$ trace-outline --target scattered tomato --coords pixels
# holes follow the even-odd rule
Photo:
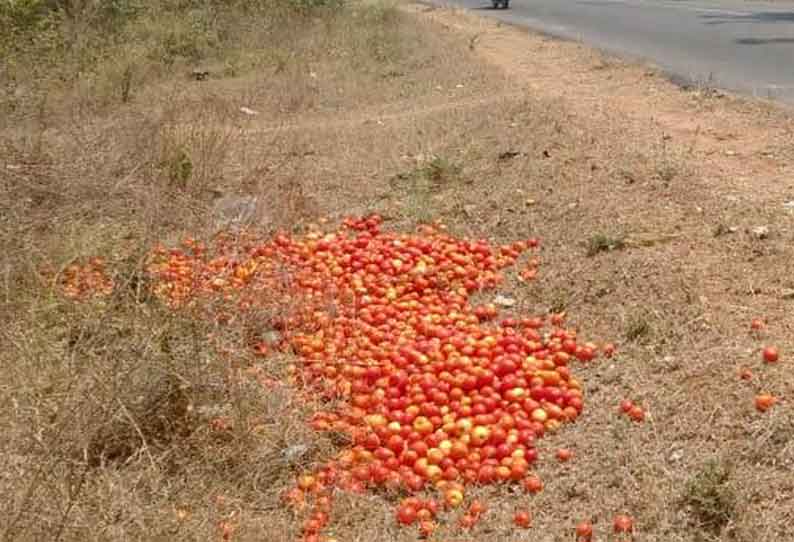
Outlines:
[[[473,527],[477,522],[477,518],[469,514],[464,514],[461,518],[459,522],[461,527],[464,529],[469,529]]]
[[[568,449],[561,448],[557,450],[556,454],[557,458],[560,462],[566,462],[570,460],[573,456],[573,452]]]
[[[638,422],[642,422],[645,417],[645,413],[643,409],[636,405],[629,410],[628,415],[633,421]]]
[[[480,517],[485,511],[485,506],[480,500],[474,499],[470,505],[469,509],[468,514],[476,518]]]
[[[755,397],[755,406],[758,411],[763,412],[768,410],[777,403],[777,398],[767,393],[761,393]]]
[[[630,516],[619,514],[614,517],[613,528],[615,533],[627,533],[632,532],[633,528],[633,520]]]
[[[542,480],[538,476],[534,475],[529,475],[524,479],[522,484],[525,491],[532,494],[538,493],[542,490],[544,486]]]
[[[772,346],[767,346],[769,347],[764,348],[762,354],[763,358],[766,363],[776,363],[779,359],[779,353],[777,348]]]
[[[575,531],[578,541],[576,542],[590,542],[593,534],[593,526],[591,522],[587,521],[583,521],[576,525]]]
[[[518,511],[514,516],[514,523],[519,527],[523,528],[527,528],[531,527],[531,517],[529,513],[525,511]]]

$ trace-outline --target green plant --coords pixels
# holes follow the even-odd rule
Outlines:
[[[662,139],[660,156],[656,158],[655,170],[657,177],[665,183],[669,183],[678,176],[681,172],[680,164],[675,161],[673,156],[671,156],[669,147],[667,141],[667,137],[663,135]]]
[[[432,198],[432,192],[426,178],[420,176],[411,178],[406,199],[406,211],[416,223],[428,223],[432,221],[435,213]]]
[[[47,3],[41,0],[6,0],[0,4],[0,20],[4,23],[3,27],[10,29],[28,29],[33,27],[50,13]]]
[[[649,322],[644,316],[640,315],[630,320],[626,328],[625,336],[628,341],[637,341],[648,336],[652,330],[651,324]]]
[[[587,243],[587,256],[592,257],[602,252],[617,250],[622,250],[625,246],[625,242],[623,238],[616,238],[600,233],[592,236]]]
[[[426,223],[431,221],[435,213],[434,199],[437,192],[450,186],[460,179],[461,167],[442,157],[435,156],[429,160],[420,164],[410,172],[397,175],[391,182],[397,188],[403,188],[407,191],[406,204],[406,210],[413,220],[420,223]]]
[[[460,166],[449,161],[445,158],[441,157],[435,157],[419,169],[419,174],[424,177],[435,187],[439,187],[452,182],[458,180],[461,172]]]
[[[549,309],[552,314],[564,312],[570,305],[573,300],[574,296],[573,292],[564,287],[555,287],[550,291],[549,300]]]
[[[167,170],[168,179],[170,184],[181,189],[186,189],[193,172],[193,164],[187,152],[182,148],[178,148],[173,150],[171,154],[166,160],[165,166]]]
[[[730,467],[714,458],[705,464],[688,482],[683,498],[683,502],[689,509],[699,528],[717,536],[734,517],[736,505],[736,496],[730,484]]]
[[[120,98],[123,103],[127,103],[131,97],[134,70],[132,66],[128,65],[123,69],[119,83]]]

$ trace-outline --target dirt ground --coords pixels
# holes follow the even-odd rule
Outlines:
[[[284,442],[310,443],[319,461],[333,446],[301,425],[306,415],[285,396],[248,389],[202,398],[267,419],[265,432],[251,430],[205,450],[202,430],[194,431],[187,445],[168,443],[167,463],[145,446],[120,465],[89,468],[68,451],[82,436],[36,431],[76,404],[75,394],[114,394],[126,384],[117,377],[111,390],[94,384],[110,373],[98,363],[116,350],[89,344],[98,365],[82,369],[66,356],[73,320],[88,322],[92,334],[111,328],[113,341],[135,343],[155,320],[169,329],[189,325],[151,309],[127,327],[123,315],[105,306],[94,316],[43,295],[26,302],[17,297],[17,265],[29,269],[99,254],[112,264],[127,261],[142,242],[171,242],[186,234],[208,237],[217,227],[211,193],[259,196],[258,219],[273,227],[336,220],[351,214],[382,213],[389,229],[404,230],[440,218],[456,234],[505,242],[536,236],[543,240],[539,278],[525,285],[512,277],[502,292],[518,301],[511,311],[518,315],[565,311],[582,337],[617,343],[618,355],[574,370],[585,384],[585,413],[574,423],[540,442],[543,492],[533,497],[503,487],[474,490],[490,504],[490,513],[470,533],[442,524],[435,540],[569,541],[577,521],[592,519],[598,540],[612,540],[612,517],[619,512],[634,516],[636,541],[793,540],[794,464],[794,202],[794,154],[794,118],[778,106],[731,96],[711,88],[679,89],[649,67],[629,64],[574,43],[557,41],[462,12],[404,2],[389,21],[389,44],[401,47],[349,70],[350,51],[339,45],[339,55],[321,39],[305,47],[333,51],[278,72],[210,80],[177,92],[180,115],[171,119],[163,86],[147,88],[131,106],[109,116],[92,118],[90,130],[53,117],[44,131],[23,123],[3,128],[5,195],[36,192],[7,205],[5,280],[5,336],[13,346],[3,355],[2,405],[8,406],[0,487],[9,497],[3,540],[42,540],[54,525],[63,540],[219,540],[218,521],[235,524],[233,540],[294,540],[300,524],[280,503],[280,495],[295,479],[290,469],[273,473],[273,455]],[[202,148],[201,190],[190,196],[147,185],[133,151],[162,136]],[[342,496],[328,533],[340,541],[417,540],[417,532],[395,526],[392,502],[371,496]],[[104,208],[108,193],[78,182],[66,191],[63,178],[85,179],[88,173],[113,181],[111,194],[131,204]],[[637,425],[618,414],[618,402],[626,397],[644,405],[649,419]],[[518,505],[533,511],[533,528],[518,533],[511,525],[512,512]],[[752,402],[762,390],[780,397],[778,405],[761,415]],[[176,349],[174,373],[187,374],[194,354]],[[761,347],[778,346],[782,360],[774,366],[761,363]],[[560,446],[574,450],[575,458],[563,466],[550,457]],[[766,329],[751,334],[752,318],[766,319]],[[98,413],[132,420],[125,408]],[[429,163],[440,173],[431,180],[421,176]],[[23,265],[7,255],[27,247]],[[40,342],[43,336],[54,337],[56,354]],[[40,202],[47,196],[59,200],[54,211]],[[49,149],[46,162],[34,158],[42,145]],[[754,372],[750,381],[738,378],[745,366]]]

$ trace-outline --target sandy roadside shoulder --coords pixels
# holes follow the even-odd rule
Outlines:
[[[562,101],[565,108],[582,121],[595,123],[620,122],[626,134],[638,142],[663,138],[667,145],[687,154],[693,162],[704,169],[718,191],[750,194],[772,205],[779,205],[794,198],[794,115],[791,110],[773,102],[741,97],[709,87],[683,89],[667,79],[661,71],[652,66],[625,62],[579,43],[561,41],[454,8],[443,9],[407,2],[401,6],[404,11],[427,17],[439,24],[470,35],[470,47],[487,61],[500,67],[510,75],[515,84],[533,95]]]

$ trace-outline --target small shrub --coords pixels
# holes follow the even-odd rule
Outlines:
[[[683,499],[684,504],[688,507],[699,528],[717,536],[733,518],[736,505],[736,496],[730,484],[730,468],[717,460],[711,460],[688,481]]]
[[[429,223],[435,214],[433,198],[438,191],[451,185],[460,179],[461,167],[442,157],[437,156],[417,166],[410,172],[397,175],[391,182],[397,188],[403,188],[407,191],[406,206],[407,213],[416,223]]]
[[[188,181],[190,180],[193,170],[193,164],[187,152],[182,148],[177,148],[172,151],[170,156],[166,160],[165,165],[167,172],[169,182],[172,186],[185,190],[188,186]]]
[[[549,309],[551,313],[562,313],[568,308],[573,300],[573,292],[563,287],[558,288],[553,288],[549,293],[549,298],[550,302]]]
[[[666,183],[668,183],[674,179],[678,174],[679,171],[676,165],[668,161],[664,161],[658,165],[657,169],[657,173],[660,179]]]
[[[450,162],[446,159],[442,157],[435,157],[420,169],[420,174],[427,178],[432,185],[438,187],[452,182],[458,179],[461,171],[460,166]]]
[[[602,252],[606,252],[616,250],[621,250],[625,248],[625,241],[621,238],[616,238],[603,234],[596,234],[591,237],[587,243],[587,256],[592,257]]]
[[[667,143],[667,139],[663,137],[662,141],[660,155],[656,158],[655,171],[656,175],[663,183],[668,184],[681,174],[681,163],[672,156]]]
[[[625,334],[628,341],[637,341],[650,335],[652,329],[650,324],[644,316],[637,316],[632,319],[627,326]]]

